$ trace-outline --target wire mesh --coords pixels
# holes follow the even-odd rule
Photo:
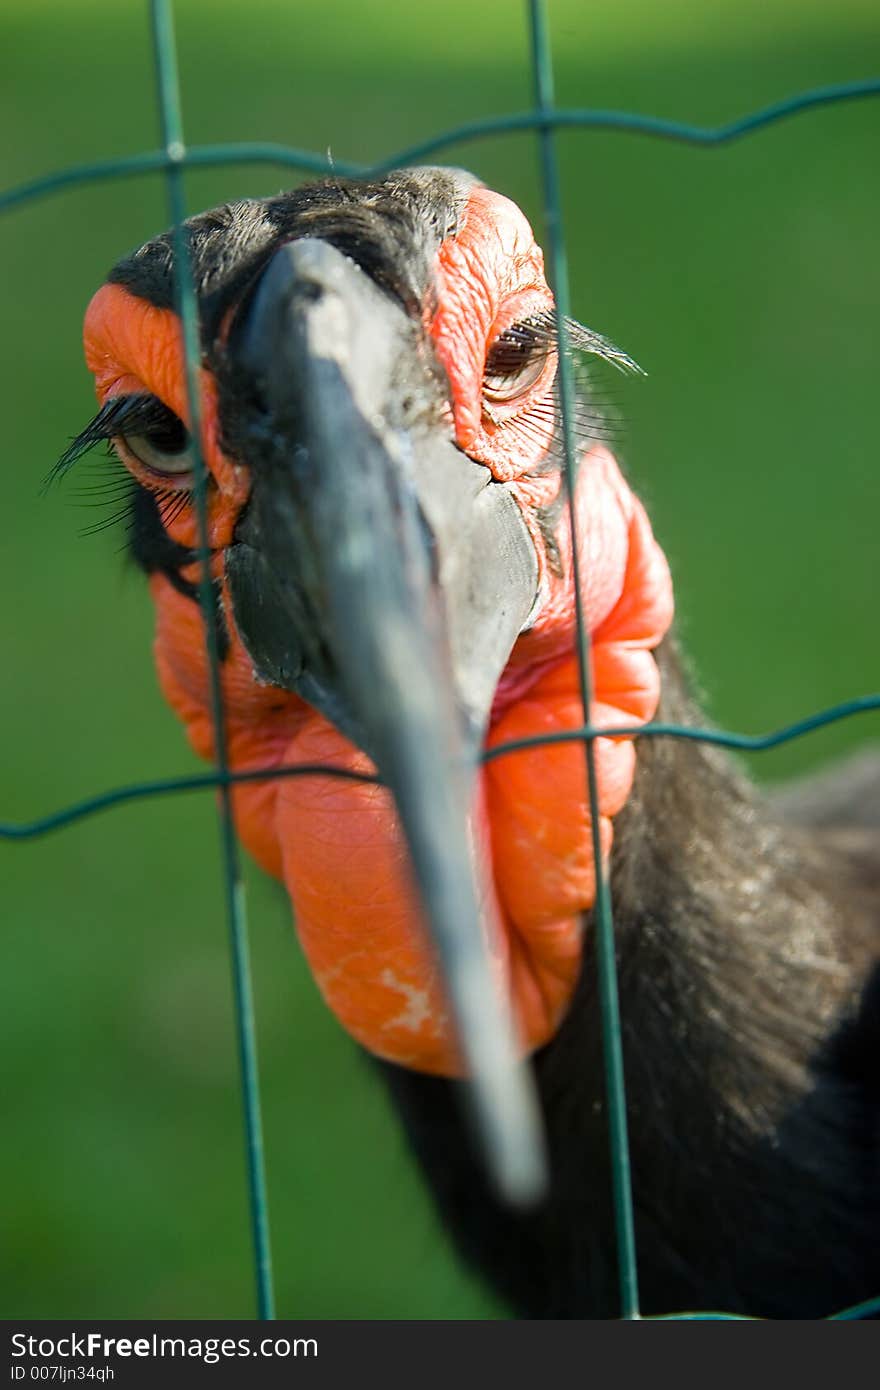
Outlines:
[[[602,129],[715,148],[812,108],[880,95],[880,78],[828,86],[800,93],[713,129],[626,111],[556,108],[546,0],[527,0],[535,102],[533,110],[468,123],[442,132],[372,164],[353,163],[278,144],[252,142],[186,147],[183,134],[172,0],[149,0],[162,137],[161,149],[64,168],[0,192],[0,212],[75,186],[153,172],[164,173],[177,270],[176,286],[185,350],[187,394],[195,459],[194,495],[201,576],[198,595],[203,617],[217,764],[213,773],[139,782],[94,795],[27,822],[0,822],[0,839],[28,841],[128,802],[189,791],[219,790],[219,822],[227,919],[229,928],[243,1103],[258,1317],[274,1318],[274,1295],[245,900],[231,797],[233,785],[290,777],[320,776],[379,783],[379,778],[322,765],[283,766],[235,773],[228,762],[207,523],[207,470],[201,454],[198,303],[191,270],[186,226],[185,169],[221,165],[266,163],[308,172],[368,178],[423,159],[447,147],[495,135],[534,129],[539,143],[551,284],[559,311],[559,391],[566,489],[573,496],[576,466],[571,369],[565,349],[565,322],[569,309],[568,271],[554,135],[559,128]],[[584,722],[577,730],[502,743],[483,753],[484,762],[545,744],[578,741],[585,747],[593,855],[597,870],[595,918],[621,1310],[624,1319],[640,1317],[611,889],[600,848],[594,741],[599,736],[671,737],[755,752],[777,747],[837,721],[880,710],[880,692],[851,699],[759,736],[655,721],[643,726],[594,727],[590,722],[590,635],[584,620],[575,509],[570,507],[579,675]],[[864,1318],[880,1313],[880,1296],[832,1315],[837,1321]],[[739,1320],[739,1315],[714,1312],[666,1314],[666,1319]]]

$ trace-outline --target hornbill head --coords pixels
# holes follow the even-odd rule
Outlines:
[[[571,558],[557,423],[555,318],[540,251],[520,210],[463,172],[416,168],[364,184],[333,179],[276,197],[222,207],[187,224],[202,334],[202,452],[208,468],[208,522],[231,768],[244,771],[298,762],[378,775],[381,785],[306,776],[235,787],[239,832],[260,861],[287,884],[303,946],[324,997],[347,1029],[369,1050],[400,1065],[472,1078],[477,1111],[502,1188],[522,1197],[538,1187],[540,1147],[526,1079],[514,1059],[552,1036],[570,999],[580,960],[579,914],[591,904],[596,872],[590,855],[583,751],[576,743],[479,766],[483,744],[583,723],[574,654]],[[132,549],[150,577],[157,613],[156,659],[163,688],[202,755],[214,752],[205,651],[195,594],[197,533],[181,330],[176,314],[172,239],[163,235],[117,264],[87,310],[84,341],[102,409],[61,461],[65,468],[96,439],[108,437],[134,481]],[[651,654],[671,618],[666,565],[585,401],[579,408],[582,460],[576,503],[587,565],[585,602],[594,639],[595,717],[631,723],[654,713],[658,678]],[[603,845],[632,778],[632,743],[607,739],[598,743]],[[631,361],[604,339],[572,323],[574,345],[626,368]]]

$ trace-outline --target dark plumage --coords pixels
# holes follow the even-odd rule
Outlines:
[[[271,197],[227,204],[188,219],[193,275],[199,299],[202,333],[207,347],[213,344],[224,311],[258,276],[275,249],[285,240],[316,235],[343,252],[413,313],[418,313],[431,284],[432,260],[441,241],[453,231],[465,201],[466,177],[456,171],[430,168],[398,171],[371,184],[332,179]],[[118,284],[160,308],[174,308],[173,236],[169,232],[152,239],[115,265],[108,276],[108,283]]]

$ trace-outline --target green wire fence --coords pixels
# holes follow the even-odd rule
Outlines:
[[[327,776],[374,782],[380,779],[317,764],[234,773],[229,767],[210,571],[206,494],[208,474],[200,452],[199,323],[186,228],[185,169],[205,166],[266,163],[308,172],[368,178],[419,161],[447,147],[493,135],[534,129],[538,137],[548,241],[550,280],[558,308],[559,390],[566,486],[572,496],[576,469],[571,366],[565,350],[565,324],[569,309],[569,285],[554,132],[561,127],[629,132],[713,149],[814,107],[880,95],[880,78],[834,85],[800,93],[722,126],[709,128],[622,111],[556,108],[545,0],[527,0],[535,101],[533,110],[474,122],[438,134],[372,165],[357,164],[282,145],[249,142],[187,148],[183,137],[172,0],[149,0],[162,137],[162,149],[62,169],[0,192],[0,212],[74,186],[154,172],[164,173],[174,240],[178,302],[184,337],[187,393],[192,425],[200,586],[217,753],[215,772],[127,785],[96,795],[29,822],[0,824],[0,839],[31,840],[127,802],[176,793],[218,788],[226,910],[230,937],[243,1103],[258,1314],[263,1320],[275,1317],[272,1265],[245,900],[231,798],[233,784],[297,776]],[[585,747],[594,861],[598,867],[594,914],[605,1064],[621,1315],[630,1320],[640,1316],[611,891],[600,848],[597,786],[593,744],[596,737],[625,734],[695,740],[744,751],[764,751],[856,714],[880,710],[880,692],[849,700],[765,735],[756,736],[664,723],[599,729],[590,725],[590,640],[583,613],[574,507],[571,518],[578,663],[585,724],[569,732],[508,742],[484,753],[485,761],[549,742],[582,741]],[[880,1296],[832,1315],[837,1321],[864,1318],[880,1313]],[[665,1315],[685,1320],[739,1320],[739,1316],[715,1311]]]

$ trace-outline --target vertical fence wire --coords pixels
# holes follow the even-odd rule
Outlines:
[[[583,738],[586,767],[591,842],[596,889],[593,913],[603,1046],[612,1190],[622,1317],[630,1319],[640,1316],[622,1041],[611,892],[602,850],[594,736],[588,735]],[[585,617],[576,505],[577,468],[573,427],[573,384],[566,325],[570,307],[567,255],[553,117],[554,107],[553,67],[545,0],[527,0],[536,107],[545,121],[538,132],[544,207],[549,247],[551,289],[555,297],[558,340],[558,383],[571,543],[579,679],[585,727],[591,726],[591,640]]]
[[[250,1217],[254,1253],[258,1317],[266,1320],[274,1317],[274,1295],[258,1069],[256,1029],[247,924],[246,899],[235,827],[218,645],[217,606],[209,530],[208,475],[202,445],[200,326],[187,229],[183,162],[185,154],[176,49],[171,0],[149,0],[163,144],[168,160],[165,176],[174,242],[175,288],[182,326],[190,432],[194,457],[194,500],[198,531],[199,600],[204,624],[217,771],[223,882],[231,952],[234,1002],[243,1104]]]

